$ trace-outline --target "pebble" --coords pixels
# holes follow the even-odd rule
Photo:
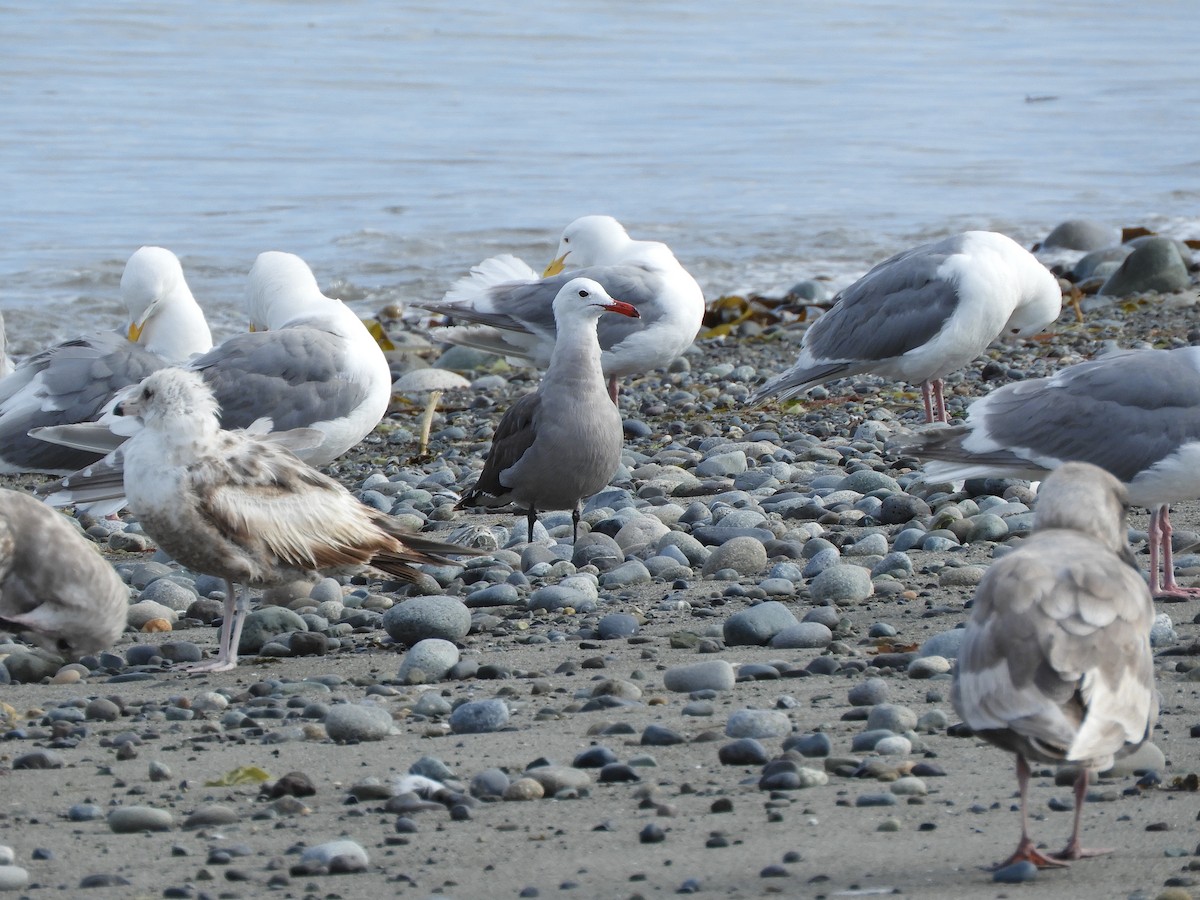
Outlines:
[[[663,685],[669,691],[680,693],[692,693],[705,690],[720,691],[727,691],[733,688],[736,680],[735,671],[730,663],[720,658],[703,662],[668,668],[663,674]]]
[[[848,701],[852,706],[861,707],[866,706],[871,707],[883,703],[888,699],[889,693],[888,683],[884,678],[872,677],[850,688],[848,695]]]
[[[502,699],[485,699],[465,702],[456,707],[449,717],[449,725],[454,734],[472,734],[496,731],[507,725],[509,718],[509,708]]]
[[[726,644],[731,646],[742,645],[764,646],[771,642],[775,635],[786,628],[800,624],[790,609],[784,604],[778,601],[766,601],[736,613],[726,619],[723,626],[723,635]]]
[[[759,739],[784,737],[792,731],[791,721],[787,714],[776,710],[742,709],[731,714],[725,728],[725,735],[732,738],[746,738]]]
[[[348,742],[379,741],[391,735],[399,733],[388,710],[382,706],[370,704],[343,703],[331,707],[324,722],[326,732],[332,740],[344,743]]]
[[[766,551],[762,541],[755,537],[747,536],[734,536],[714,549],[702,566],[702,573],[707,576],[723,570],[730,570],[741,575],[754,575],[762,572],[767,568],[768,562]]]
[[[993,873],[992,880],[998,883],[1019,883],[1036,881],[1038,873],[1037,865],[1028,860],[1021,860],[996,869]]]
[[[10,864],[0,864],[0,891],[16,891],[21,890],[28,886],[29,876],[27,870],[19,866]]]
[[[718,752],[718,759],[724,765],[745,766],[766,764],[770,758],[766,749],[759,741],[752,738],[743,738],[721,746]]]
[[[905,706],[887,703],[880,703],[873,706],[869,712],[866,723],[867,730],[886,730],[898,734],[916,727],[918,716],[914,711]]]
[[[609,640],[623,638],[637,634],[640,626],[635,616],[625,613],[612,613],[602,617],[596,627],[597,635],[603,640]]]
[[[815,601],[852,602],[863,601],[874,593],[874,588],[869,570],[857,565],[839,563],[826,568],[813,579],[808,586],[810,594]]]
[[[390,608],[383,614],[382,623],[384,630],[397,642],[410,647],[425,639],[434,638],[451,642],[461,641],[469,632],[471,625],[471,615],[469,609],[457,597],[437,596],[422,596],[409,599]]]
[[[833,635],[829,627],[818,622],[809,621],[788,626],[777,632],[772,636],[769,643],[771,647],[778,649],[821,649],[826,647],[833,641]]]
[[[417,642],[405,653],[396,677],[403,683],[431,683],[444,679],[460,660],[460,652],[455,644],[447,640],[436,638],[426,638]]]
[[[115,807],[107,816],[108,827],[115,833],[123,834],[170,831],[174,826],[173,817],[168,811],[150,807],[136,806]]]

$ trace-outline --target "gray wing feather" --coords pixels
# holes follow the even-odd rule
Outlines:
[[[362,402],[367,388],[344,377],[346,350],[343,339],[317,328],[298,326],[271,332],[245,333],[229,339],[192,363],[212,389],[219,405],[222,427],[227,429],[246,428],[263,415],[273,420],[275,430],[289,430],[343,417]]]
[[[487,498],[495,498],[504,502],[509,489],[500,480],[501,474],[519,461],[535,440],[537,432],[536,421],[541,408],[541,396],[535,392],[520,397],[505,413],[495,431],[492,444],[477,482],[463,497],[457,506],[490,505]]]

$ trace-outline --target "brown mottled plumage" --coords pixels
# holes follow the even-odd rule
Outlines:
[[[1158,714],[1149,636],[1154,614],[1150,592],[1136,569],[1125,535],[1125,488],[1112,475],[1088,463],[1067,463],[1045,480],[1038,495],[1034,533],[1022,546],[993,564],[978,588],[959,655],[952,695],[953,706],[977,735],[1016,755],[1022,814],[1022,838],[1010,861],[1029,860],[1040,866],[1064,865],[1063,860],[1109,852],[1080,848],[1079,829],[1089,770],[1102,771],[1112,766],[1114,757],[1133,751],[1148,737]],[[1048,857],[1037,850],[1028,834],[1026,808],[1030,761],[1077,765],[1075,824],[1071,838],[1062,853]]]
[[[168,368],[150,375],[119,407],[120,414],[139,417],[144,427],[125,444],[125,492],[131,509],[162,550],[187,568],[226,579],[227,593],[219,656],[201,668],[218,671],[235,667],[241,627],[249,605],[248,588],[278,584],[316,572],[356,571],[368,565],[410,582],[419,574],[413,566],[423,563],[450,564],[444,553],[477,555],[479,551],[441,543],[404,531],[388,516],[361,503],[340,484],[307,465],[278,444],[244,432],[220,430],[213,394],[196,372]],[[236,606],[234,584],[247,586]]]

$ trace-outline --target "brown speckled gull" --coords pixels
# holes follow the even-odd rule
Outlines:
[[[1079,834],[1089,772],[1110,769],[1115,757],[1132,751],[1149,737],[1158,709],[1149,636],[1155,612],[1148,588],[1136,570],[1125,536],[1125,489],[1112,475],[1087,463],[1067,463],[1044,481],[1037,501],[1034,532],[1024,544],[992,565],[977,590],[958,658],[951,702],[969,728],[982,738],[1015,754],[1023,823],[1020,844],[1005,864],[1027,859],[1040,867],[1066,865],[1064,861],[1111,851],[1082,849]],[[1029,836],[1026,806],[1031,761],[1079,766],[1075,787],[1074,831],[1063,852],[1051,855],[1042,854]]]

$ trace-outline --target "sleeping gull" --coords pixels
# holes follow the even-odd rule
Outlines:
[[[978,587],[958,657],[951,702],[968,727],[987,741],[1015,754],[1023,830],[1017,849],[1005,864],[1027,859],[1040,867],[1065,865],[1064,861],[1112,851],[1082,849],[1079,834],[1089,772],[1110,769],[1115,757],[1133,751],[1148,738],[1158,713],[1149,633],[1155,615],[1150,594],[1136,571],[1125,536],[1125,489],[1113,476],[1087,463],[1067,463],[1048,476],[1039,493],[1033,535],[1018,548],[993,564]],[[1039,852],[1028,833],[1027,802],[1030,761],[1076,764],[1074,828],[1064,851],[1049,857]]]
[[[249,588],[281,584],[317,572],[352,572],[370,566],[408,582],[417,578],[417,563],[455,564],[441,553],[477,555],[479,551],[442,543],[403,530],[392,518],[361,503],[344,487],[275,444],[243,431],[222,430],[213,393],[197,373],[182,369],[162,369],[146,378],[116,409],[119,414],[136,418],[143,425],[124,446],[125,492],[132,512],[163,552],[191,570],[226,579],[226,596],[218,656],[195,669],[218,672],[236,667],[241,629],[250,604]],[[237,583],[244,585],[239,599],[234,589]]]
[[[1200,348],[1186,347],[1173,350],[1120,351],[1065,368],[1053,376],[1008,384],[973,402],[962,425],[931,430],[899,442],[902,450],[928,460],[924,469],[929,479],[946,480],[993,476],[1038,479],[1067,460],[1086,461],[1106,469],[1126,485],[1132,504],[1149,508],[1150,591],[1156,596],[1195,597],[1200,590],[1180,587],[1175,580],[1169,511],[1170,502],[1200,497]]]
[[[14,490],[0,489],[0,626],[27,633],[46,649],[75,657],[108,649],[117,639],[127,622],[129,590],[112,567],[65,516],[27,495]]]
[[[608,396],[600,367],[600,349],[597,340],[597,323],[605,311],[635,318],[640,314],[632,304],[612,299],[599,283],[587,278],[573,278],[560,288],[551,305],[557,324],[557,338],[546,373],[536,391],[519,398],[505,413],[495,431],[492,446],[476,484],[462,498],[458,507],[519,505],[527,507],[528,538],[531,542],[538,509],[571,509],[575,535],[580,517],[579,501],[606,486],[619,465],[623,440],[622,419]]]
[[[690,347],[703,322],[704,300],[700,287],[663,242],[632,240],[620,223],[610,216],[591,215],[577,219],[564,229],[556,258],[542,279],[515,257],[505,256],[485,260],[452,286],[442,301],[416,304],[426,309],[475,324],[442,329],[439,335],[450,342],[506,356],[514,362],[548,367],[555,341],[554,298],[571,278],[586,277],[600,283],[609,295],[621,298],[638,309],[640,318],[606,317],[598,326],[602,371],[607,378],[610,397],[616,401],[618,377],[640,375],[668,365]],[[570,271],[561,271],[569,261]]]
[[[67,341],[27,358],[13,373],[0,381],[0,473],[38,472],[50,474],[66,474],[97,460],[103,453],[59,446],[27,436],[31,428],[74,424],[95,419],[119,388],[139,382],[146,374],[165,365],[180,364],[213,346],[208,325],[186,282],[178,258],[167,249],[146,246],[139,249],[128,259],[121,281],[121,294],[129,315],[127,334],[104,332]]]
[[[942,378],[976,359],[998,336],[1020,337],[1041,331],[1060,315],[1062,295],[1056,278],[1030,253],[1008,237],[994,232],[970,231],[902,252],[879,264],[835,297],[835,305],[806,330],[795,365],[767,381],[749,399],[754,406],[777,394],[782,401],[831,380],[868,372],[921,385],[927,422],[947,421]]]
[[[221,426],[279,432],[306,429],[317,431],[319,439],[288,443],[290,449],[311,465],[326,465],[362,440],[382,420],[391,396],[391,372],[382,351],[358,316],[341,301],[323,295],[309,266],[294,254],[271,251],[260,254],[250,271],[247,303],[251,321],[257,330],[233,336],[187,366],[200,373],[217,398]],[[111,503],[93,509],[94,513],[120,507],[123,483],[121,451],[117,449],[99,462],[55,484],[38,488],[55,505]],[[112,428],[122,432],[117,444],[130,432],[130,424],[108,418],[99,424],[37,431],[37,437],[113,450]]]

